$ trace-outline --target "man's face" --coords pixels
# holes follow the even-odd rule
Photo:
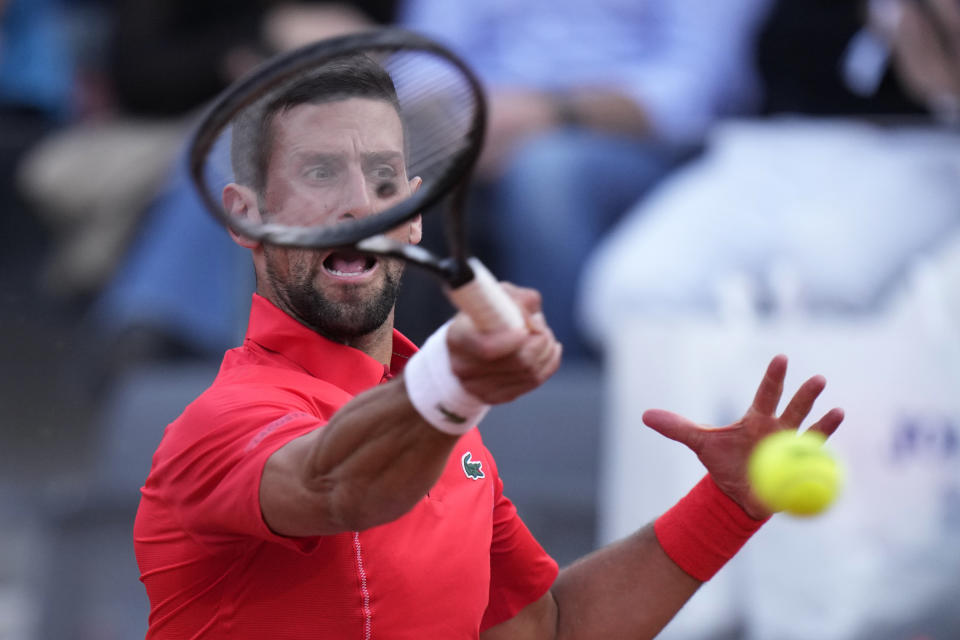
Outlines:
[[[398,113],[389,102],[371,99],[355,98],[328,103],[298,105],[272,118],[272,137],[264,191],[258,203],[263,220],[295,225],[332,225],[351,218],[362,218],[386,209],[412,194],[419,184],[419,179],[409,180],[405,171],[403,129]],[[387,321],[396,299],[404,263],[395,260],[370,258],[351,251],[310,250],[263,246],[264,274],[279,306],[324,335],[343,342],[372,332]],[[388,235],[403,242],[420,242],[419,219],[392,230]]]

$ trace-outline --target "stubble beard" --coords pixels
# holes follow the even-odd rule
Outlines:
[[[384,325],[394,307],[399,294],[403,265],[399,262],[382,260],[380,266],[385,274],[381,286],[372,295],[363,291],[360,286],[346,289],[346,301],[331,300],[314,286],[322,266],[318,264],[284,279],[276,270],[271,260],[267,260],[266,271],[274,290],[294,317],[302,323],[330,340],[344,344],[350,344],[358,338],[372,333]]]

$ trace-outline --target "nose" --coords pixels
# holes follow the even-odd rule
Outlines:
[[[362,218],[373,214],[373,200],[369,185],[362,171],[351,171],[344,182],[343,189],[340,219],[355,218]]]

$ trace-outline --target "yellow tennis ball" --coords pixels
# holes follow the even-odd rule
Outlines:
[[[749,479],[755,495],[772,510],[783,511],[800,516],[813,516],[825,510],[835,499],[842,481],[842,471],[836,460],[823,446],[825,438],[821,433],[808,431],[798,435],[796,431],[784,430],[766,437],[757,444],[749,459],[748,470]]]

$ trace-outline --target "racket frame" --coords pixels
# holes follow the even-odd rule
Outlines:
[[[478,78],[466,64],[445,46],[410,31],[388,27],[319,41],[274,58],[261,65],[229,87],[209,106],[194,128],[189,139],[188,168],[205,206],[226,226],[240,236],[264,243],[303,248],[331,248],[355,246],[363,239],[383,233],[427,210],[446,197],[459,201],[448,203],[459,211],[447,216],[448,242],[456,262],[464,264],[465,239],[460,218],[465,185],[481,151],[485,134],[487,110],[484,90]],[[452,166],[437,179],[402,202],[374,216],[344,222],[330,228],[250,223],[227,214],[219,201],[204,187],[206,159],[211,149],[233,119],[245,108],[264,96],[273,88],[307,69],[332,59],[353,53],[420,51],[443,58],[460,72],[475,97],[475,113],[463,149],[453,156]],[[444,260],[436,260],[424,267],[444,274],[456,274]],[[384,255],[396,254],[399,249],[395,248]],[[458,279],[469,280],[470,276],[454,276]]]

